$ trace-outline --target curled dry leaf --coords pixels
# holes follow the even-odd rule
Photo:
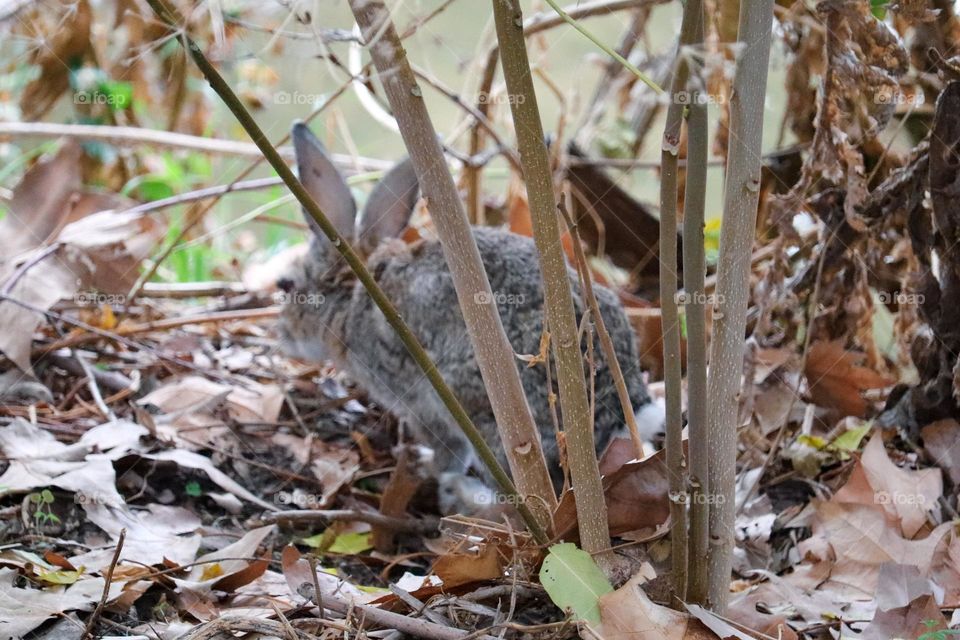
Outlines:
[[[943,488],[940,470],[936,468],[913,470],[902,469],[892,462],[886,452],[881,438],[879,434],[872,437],[855,466],[848,481],[833,497],[834,502],[879,506],[898,522],[902,535],[911,540],[927,525],[929,514],[938,510],[938,501],[942,494]]]
[[[654,603],[648,598],[641,587],[645,577],[638,575],[617,590],[599,597],[600,623],[597,635],[605,640],[713,640],[719,637],[707,628],[702,622],[691,616]]]
[[[612,441],[607,451],[603,454],[600,463],[611,534],[618,535],[647,528],[656,529],[669,518],[668,478],[662,450],[640,461],[632,461],[635,455],[632,443],[625,439],[619,438]],[[561,496],[560,503],[554,516],[556,531],[564,539],[576,530],[576,513],[574,492],[568,491]]]
[[[861,393],[868,390],[890,387],[895,381],[861,365],[863,359],[862,355],[844,349],[841,341],[822,342],[811,344],[804,373],[808,382],[810,394],[814,402],[820,406],[836,410],[843,415],[865,417],[869,406]]]
[[[439,557],[433,566],[432,573],[441,579],[446,590],[462,585],[476,582],[499,579],[504,573],[501,554],[496,544],[482,544],[474,550],[447,553]]]

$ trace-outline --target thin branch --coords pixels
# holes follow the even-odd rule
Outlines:
[[[555,0],[545,0],[564,21],[575,29],[599,48],[652,89],[659,95],[664,93],[663,89],[655,82],[620,54],[594,35],[584,27],[574,18],[560,7]]]
[[[571,6],[564,8],[564,13],[577,20],[599,15],[608,15],[621,10],[660,3],[665,0],[595,0],[588,2],[578,2]],[[478,98],[477,111],[489,118],[491,107],[490,97],[499,53],[496,43],[486,53],[477,93]],[[478,168],[467,167],[465,179],[467,190],[467,201],[471,220],[478,220],[480,213],[480,195],[482,188],[481,172]],[[525,38],[565,24],[564,20],[554,12],[537,13],[523,22],[523,32]],[[471,128],[468,155],[474,157],[480,153],[484,144],[482,129],[478,123]]]
[[[255,144],[195,136],[173,132],[135,127],[44,123],[0,122],[0,136],[54,138],[69,137],[81,140],[99,141],[122,146],[145,144],[166,148],[177,148],[217,154],[259,158],[263,155]],[[379,171],[387,169],[391,166],[390,162],[365,157],[357,158],[342,154],[331,154],[334,162],[345,167],[359,166],[365,171]],[[293,148],[285,145],[277,150],[281,158],[294,159]]]
[[[109,595],[110,587],[113,579],[113,575],[121,553],[125,539],[126,533],[125,528],[120,531],[114,554],[110,564],[104,577],[104,587],[101,598],[87,623],[82,636],[83,640],[93,637],[93,630],[102,613]]]
[[[576,224],[569,215],[565,207],[559,208],[569,229],[585,298],[588,304],[597,329],[597,334],[618,395],[637,458],[642,459],[645,455],[643,442],[639,432],[633,407],[620,364],[617,358],[613,343],[602,316],[594,293],[592,280]]]

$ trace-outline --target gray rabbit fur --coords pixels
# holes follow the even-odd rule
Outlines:
[[[463,509],[463,502],[476,501],[477,482],[464,477],[472,469],[490,484],[492,480],[476,459],[471,447],[422,372],[331,243],[316,230],[307,255],[277,284],[286,294],[279,325],[281,341],[289,355],[315,361],[331,360],[369,393],[374,401],[406,423],[421,443],[433,449],[440,483],[442,509]],[[305,125],[297,122],[292,129],[300,179],[344,238],[351,240],[366,259],[366,265],[411,328],[503,464],[507,465],[492,412],[459,308],[454,287],[438,240],[421,240],[409,245],[396,238],[406,225],[419,197],[417,179],[409,160],[396,165],[373,190],[355,232],[356,208],[350,190],[319,142]],[[532,240],[499,228],[475,227],[474,234],[506,333],[516,354],[538,354],[543,328],[543,293],[536,248]],[[634,332],[615,293],[596,284],[593,288],[637,412],[643,439],[650,440],[663,429],[663,412],[652,403],[641,374]],[[518,358],[521,381],[540,433],[546,458],[556,485],[562,482],[555,432],[548,401],[546,370],[542,363],[531,367]],[[596,369],[595,440],[599,453],[614,436],[625,436],[624,417],[609,370],[598,342],[592,348]],[[576,271],[569,269],[578,321],[585,307]]]

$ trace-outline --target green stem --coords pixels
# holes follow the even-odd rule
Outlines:
[[[618,62],[639,79],[646,84],[658,94],[665,93],[662,88],[634,65],[599,39],[563,10],[555,0],[545,0],[550,7],[566,22],[588,39],[608,55]]]

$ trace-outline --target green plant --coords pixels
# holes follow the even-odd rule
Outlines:
[[[28,495],[28,499],[35,507],[33,517],[37,526],[41,526],[49,524],[59,524],[61,520],[52,510],[56,498],[48,488],[41,491],[32,493]]]
[[[186,483],[184,487],[185,492],[188,496],[196,498],[201,496],[203,492],[199,482],[195,481],[191,481]]]

